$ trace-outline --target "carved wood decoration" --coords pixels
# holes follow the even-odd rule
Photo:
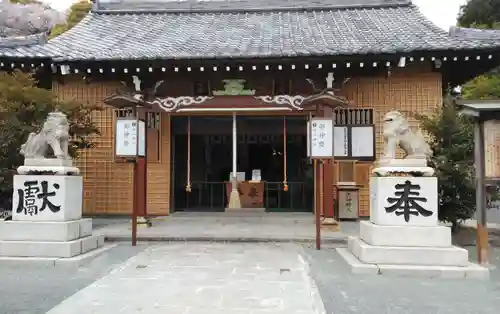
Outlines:
[[[244,88],[244,84],[247,80],[239,79],[226,79],[221,81],[224,82],[224,90],[222,90],[212,91],[212,94],[216,96],[251,96],[255,95],[255,90],[246,89]]]
[[[164,81],[143,81],[137,76],[133,76],[126,82],[122,82],[127,90],[121,91],[105,100],[106,103],[118,108],[142,106],[152,111],[172,113],[182,111],[194,112],[199,111],[234,111],[257,110],[297,111],[310,110],[317,104],[325,104],[332,107],[342,107],[349,106],[350,102],[345,98],[336,94],[338,88],[334,88],[333,81],[333,72],[326,77],[326,88],[321,90],[315,87],[320,85],[311,80],[307,79],[313,90],[313,94],[308,96],[298,95],[288,95],[284,94],[255,96],[256,90],[245,87],[245,79],[223,79],[224,89],[211,91],[213,96],[191,96],[163,97],[158,95],[157,91]],[[345,84],[349,79],[345,79],[341,85]]]
[[[289,106],[291,110],[302,110],[302,106],[301,108],[302,102],[306,99],[304,96],[298,95],[294,96],[286,95],[278,95],[274,96],[255,96],[255,98],[259,100],[268,104],[272,104],[283,105]]]
[[[162,98],[158,97],[154,100],[150,101],[146,101],[146,103],[154,107],[158,107],[162,110],[166,112],[174,112],[182,108],[187,107],[194,106],[192,105],[202,104],[208,100],[212,99],[215,97],[205,96],[198,96],[194,97],[188,96],[181,96],[179,97],[166,97]]]

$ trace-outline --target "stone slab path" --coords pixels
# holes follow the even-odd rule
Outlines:
[[[149,228],[144,227],[138,228],[138,241],[219,241],[242,242],[269,242],[273,241],[288,242],[315,242],[315,225],[314,216],[310,213],[256,213],[248,212],[212,213],[188,212],[186,213],[175,213],[170,216],[153,220],[153,226]],[[131,224],[129,219],[125,219],[112,221],[104,219],[94,219],[93,223],[96,227],[95,234],[104,234],[107,240],[116,241],[131,241]],[[359,231],[359,224],[355,222],[342,222],[340,232],[323,228],[321,235],[323,242],[340,243],[346,242],[349,235],[357,235]]]
[[[151,246],[115,269],[108,275],[73,295],[51,310],[47,314],[107,314],[111,313],[184,314],[221,314],[225,313],[240,314],[285,314],[325,314],[324,307],[315,284],[309,273],[309,267],[303,256],[302,248],[297,245],[284,243],[274,244],[228,244],[206,243],[168,243]]]

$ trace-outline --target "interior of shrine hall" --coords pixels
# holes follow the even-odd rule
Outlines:
[[[239,182],[240,196],[245,207],[265,208],[269,211],[313,211],[313,167],[307,156],[307,116],[237,116],[237,175]],[[172,116],[172,174],[174,194],[173,206],[176,211],[224,211],[227,205],[232,167],[232,126],[233,120],[232,116]],[[191,193],[186,191],[186,184],[191,184]],[[284,135],[286,132],[286,149]],[[247,186],[247,182],[254,183]]]

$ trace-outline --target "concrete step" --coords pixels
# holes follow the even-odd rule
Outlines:
[[[350,237],[348,241],[349,251],[353,253],[361,262],[368,264],[412,265],[435,266],[453,266],[464,267],[469,264],[468,257],[468,251],[464,249],[453,246],[449,247],[414,247],[392,246],[374,246],[365,242],[358,237]]]
[[[374,246],[398,246],[421,247],[452,247],[452,241],[451,228],[444,226],[425,227],[417,226],[383,226],[374,224],[368,221],[360,221],[360,238],[365,242]]]
[[[71,241],[61,242],[35,241],[0,241],[0,256],[5,257],[54,257],[67,258],[79,255],[95,249],[104,245],[104,236],[100,235],[93,235]]]
[[[393,277],[407,277],[433,279],[464,279],[487,280],[489,279],[489,270],[486,268],[470,262],[466,267],[448,266],[401,265],[379,264],[366,264],[362,262],[356,257],[346,248],[337,248],[336,250],[339,254],[348,264],[352,273],[362,275],[379,275]]]
[[[70,241],[89,236],[92,234],[92,219],[79,219],[79,220],[60,222],[47,222],[17,221],[0,221],[0,241],[30,241],[53,242],[61,242]]]

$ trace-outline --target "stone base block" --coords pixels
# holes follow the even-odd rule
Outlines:
[[[20,221],[0,221],[0,240],[7,241],[31,241],[54,242],[62,242],[74,240],[92,235],[92,219],[78,219],[80,220],[61,222],[42,222]]]
[[[77,220],[82,218],[83,180],[81,176],[38,175],[14,175],[14,185],[12,219],[14,221],[68,221]]]
[[[253,212],[262,213],[266,212],[266,208],[231,208],[227,207],[226,209],[225,207],[225,212]]]
[[[22,175],[77,175],[81,172],[77,167],[55,166],[21,166],[17,168],[17,172]]]
[[[382,246],[433,247],[450,247],[452,244],[451,228],[443,226],[428,227],[402,226],[380,226],[367,221],[360,221],[360,239],[369,244],[375,246]]]
[[[393,176],[389,177],[370,177],[370,221],[376,225],[395,226],[428,226],[426,227],[438,226],[438,181],[436,177],[408,177]],[[403,196],[407,193],[407,197]]]
[[[73,165],[72,159],[47,158],[25,158],[24,162],[24,166],[30,166],[49,167],[72,167]]]
[[[104,244],[104,235],[94,235],[71,241],[63,242],[25,241],[0,241],[0,256],[7,257],[54,257],[67,258],[79,255],[100,247]]]
[[[380,167],[410,167],[423,168],[427,167],[427,159],[425,158],[412,158],[396,159],[392,158],[388,159],[386,158],[382,158],[378,161],[377,166]]]
[[[350,252],[362,262],[368,264],[410,265],[433,266],[455,266],[464,267],[468,265],[468,251],[464,249],[453,246],[449,247],[419,247],[373,246],[363,241],[358,237],[350,237],[348,241],[348,247]]]
[[[0,257],[0,267],[4,266],[13,267],[32,267],[37,268],[66,267],[77,268],[86,265],[91,261],[100,255],[113,248],[117,246],[117,244],[111,244],[109,245],[105,245],[97,249],[87,252],[83,254],[68,258],[35,257]]]
[[[352,273],[356,274],[371,275],[379,275],[399,277],[409,277],[445,279],[466,279],[489,280],[489,271],[488,269],[472,263],[468,263],[465,267],[449,266],[434,266],[412,265],[369,264],[363,263],[346,248],[337,248],[336,250],[339,254],[348,264]]]

